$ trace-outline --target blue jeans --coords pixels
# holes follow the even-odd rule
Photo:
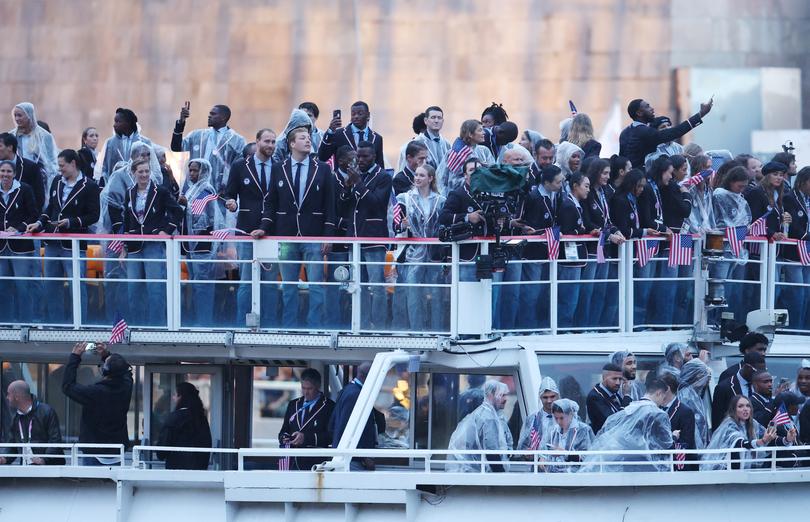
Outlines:
[[[30,279],[26,280],[18,279],[24,277],[35,277],[35,268],[40,259],[30,254],[20,254],[12,252],[7,245],[0,253],[0,256],[7,256],[12,259],[0,259],[0,276],[7,277],[15,277],[13,281],[9,279],[0,281],[2,287],[3,295],[10,299],[6,303],[5,309],[2,314],[3,321],[16,322],[24,325],[33,323],[34,317],[34,303],[39,303],[40,298],[36,293],[37,288],[33,285],[38,281]]]
[[[325,309],[324,311],[328,328],[332,329],[347,330],[351,329],[351,307],[349,294],[338,284],[330,284],[325,287],[326,297]],[[349,267],[348,261],[349,257],[349,252],[330,252],[327,256],[329,263],[327,270],[327,282],[333,283],[337,283],[334,277],[335,270],[340,266],[344,266]]]
[[[325,296],[324,285],[320,284],[324,279],[324,256],[321,250],[321,243],[283,243],[280,245],[279,258],[283,261],[305,261],[303,265],[306,271],[309,297],[307,319],[307,326],[311,328],[323,328],[323,313]],[[297,263],[281,263],[280,267],[283,284],[282,289],[283,308],[282,313],[282,328],[292,328],[300,326],[298,319],[299,305],[299,291],[298,284],[301,265]]]
[[[71,308],[71,313],[66,313],[66,303],[72,303],[72,281],[48,280],[44,287],[47,293],[42,297],[46,304],[46,321],[55,324],[64,324],[72,322],[72,305],[68,304]],[[65,278],[70,279],[73,275],[71,256],[71,250],[62,248],[61,244],[45,244],[45,258],[61,258],[59,259],[46,259],[44,263],[45,278]],[[80,284],[81,320],[87,316],[87,297],[86,284]],[[86,274],[86,261],[81,260],[80,265],[80,274]],[[84,257],[87,252],[81,251],[79,256]]]
[[[384,285],[384,266],[386,250],[383,246],[361,248],[361,263],[375,263],[360,265],[363,273],[363,282],[378,283],[373,286],[368,286],[364,294],[361,307],[361,324],[364,329],[385,330],[388,311],[386,289]]]
[[[432,331],[445,331],[449,325],[449,312],[446,300],[446,288],[438,288],[434,286],[408,286],[407,290],[409,307],[408,305],[407,312],[411,330],[415,332],[427,331],[428,327]],[[409,265],[407,272],[407,284],[416,284],[434,285],[443,283],[441,278],[443,271],[442,266],[417,265]],[[430,305],[430,313],[428,317],[428,301]]]
[[[102,241],[100,246],[104,259],[104,280],[103,284],[104,292],[104,306],[106,319],[107,323],[111,324],[115,321],[117,313],[122,313],[127,309],[128,291],[128,284],[117,280],[127,278],[126,268],[125,264],[120,261],[118,254],[107,251],[108,241]]]
[[[675,302],[675,297],[677,289],[677,281],[654,281],[655,289],[654,296],[648,301],[653,309],[650,319],[650,323],[670,327],[674,324]],[[678,267],[669,267],[668,262],[668,251],[666,251],[666,257],[658,257],[655,261],[655,278],[670,278],[677,277],[678,273]]]
[[[127,259],[132,260],[126,263],[127,279],[144,279],[148,281],[129,282],[129,314],[124,317],[136,324],[145,324],[151,326],[163,326],[167,325],[166,308],[166,281],[154,282],[148,280],[166,279],[166,260],[165,245],[161,242],[144,242],[139,252],[127,254]],[[146,260],[161,260],[160,262],[144,261]]]
[[[558,328],[570,328],[575,326],[575,319],[574,317],[577,306],[581,284],[576,283],[572,284],[562,284],[558,285],[558,311],[557,324]],[[580,279],[582,268],[567,266],[560,264],[558,266],[558,281],[572,281]]]
[[[504,272],[497,272],[493,273],[492,298],[492,313],[493,329],[508,330],[516,329],[517,323],[517,319],[519,300],[519,296],[521,292],[520,284],[501,284],[505,283],[521,282],[522,272],[522,264],[515,261],[511,261],[507,263]]]
[[[783,286],[782,291],[782,299],[785,306],[789,313],[789,328],[794,329],[805,329],[807,324],[807,300],[810,299],[810,293],[807,286]],[[793,283],[805,285],[810,285],[810,267],[801,266],[800,264],[796,263],[782,266],[782,281],[789,283]]]
[[[678,277],[683,280],[677,283],[677,288],[675,302],[674,320],[675,324],[695,324],[694,309],[694,265],[678,266]]]
[[[262,264],[260,271],[261,288],[260,293],[260,305],[261,313],[260,324],[263,326],[278,327],[278,322],[277,318],[279,309],[279,292],[277,282],[279,273],[278,264]],[[252,312],[252,290],[251,286],[252,276],[252,263],[239,263],[240,283],[237,290],[237,313],[235,327],[244,327],[246,314]],[[247,241],[240,241],[237,245],[238,256],[240,260],[252,260],[252,243]]]
[[[648,305],[652,281],[638,281],[638,279],[651,278],[654,273],[654,264],[651,259],[644,267],[640,267],[636,264],[633,269],[634,273],[634,326],[645,325],[648,320]]]
[[[527,282],[520,288],[519,301],[519,311],[517,319],[519,329],[538,329],[548,327],[549,323],[549,264],[536,261],[530,261],[522,264],[522,281]]]
[[[600,317],[600,324],[603,326],[618,327],[619,323],[618,310],[619,297],[618,294],[618,283],[606,283],[598,285],[605,291],[604,304]],[[618,261],[609,261],[604,265],[607,269],[606,279],[611,279],[613,280],[618,278]]]
[[[411,270],[420,267],[416,267],[403,263],[396,263],[397,278],[392,297],[391,330],[408,330],[410,315],[409,310],[413,307],[415,308],[427,306],[425,301],[415,301],[410,287],[396,286],[405,283],[409,283],[408,277]],[[410,329],[419,330],[419,327],[410,322]]]
[[[216,283],[197,283],[197,281],[213,281],[215,263],[209,262],[213,259],[214,253],[202,251],[204,252],[189,252],[187,266],[191,288],[192,299],[190,304],[187,308],[189,316],[182,321],[184,325],[191,325],[207,327],[213,326],[214,298]]]
[[[583,282],[580,289],[579,298],[576,313],[575,325],[578,327],[594,327],[598,326],[599,316],[601,309],[595,314],[591,314],[591,309],[593,305],[593,297],[598,283],[595,282],[598,268],[602,268],[606,264],[598,265],[595,261],[595,256],[588,255],[588,261],[581,271],[581,279]]]

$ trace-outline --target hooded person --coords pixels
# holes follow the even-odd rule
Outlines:
[[[292,110],[288,121],[282,133],[277,136],[276,143],[276,147],[272,157],[273,163],[282,163],[290,154],[287,138],[288,134],[293,130],[297,128],[306,128],[309,132],[311,137],[313,126],[312,121],[309,116],[305,111],[296,108]],[[313,140],[313,148],[312,153],[316,152]]]
[[[621,471],[637,472],[642,471],[666,471],[670,469],[672,459],[670,455],[655,454],[657,452],[674,448],[670,421],[666,412],[661,409],[667,396],[668,385],[660,379],[652,379],[648,385],[647,392],[644,397],[610,416],[590,446],[590,452],[598,452],[624,450],[643,451],[648,453],[636,454],[604,454],[596,453],[588,455],[584,460],[583,472],[598,472]]]
[[[709,420],[711,416],[711,407],[707,391],[711,376],[711,371],[708,366],[697,358],[685,362],[680,371],[677,398],[695,413],[695,444],[697,449],[704,449],[709,441]]]
[[[569,142],[565,141],[556,146],[556,151],[555,164],[560,168],[564,176],[563,190],[568,193],[568,183],[573,172],[570,165],[573,156],[578,155],[580,160],[581,161],[585,156],[584,152],[580,147]]]
[[[23,102],[16,105],[11,113],[15,123],[15,127],[8,131],[18,139],[18,153],[24,158],[41,165],[45,173],[45,190],[46,194],[53,178],[58,174],[57,156],[59,152],[52,134],[38,124],[36,110],[33,104],[29,102]]]
[[[567,142],[570,130],[573,123],[573,117],[562,119],[559,124],[560,134],[560,143]]]
[[[539,392],[539,401],[541,405],[540,410],[526,417],[523,423],[518,440],[517,450],[525,451],[530,450],[536,450],[540,448],[540,442],[545,433],[555,425],[552,410],[552,404],[560,398],[560,391],[555,381],[550,377],[546,376],[541,381]]]
[[[608,359],[610,363],[622,368],[622,372],[625,382],[622,386],[623,394],[630,397],[633,402],[639,400],[645,395],[645,388],[643,383],[637,379],[636,359],[633,353],[629,351],[616,351],[610,355]]]
[[[216,191],[211,183],[212,167],[206,159],[190,159],[186,165],[186,172],[181,201],[185,201],[184,216],[181,232],[185,235],[201,235],[210,236],[214,228],[215,212],[214,200],[205,204],[201,212],[195,213],[193,207],[194,202],[216,195]],[[212,242],[200,241],[181,242],[181,250],[190,262],[186,263],[190,280],[195,281],[210,281],[214,279],[215,264],[211,262],[213,249]],[[186,315],[192,316],[195,325],[206,326],[211,325],[213,320],[214,298],[215,285],[206,283],[191,284],[193,295],[192,303]]]
[[[113,135],[104,142],[98,159],[96,173],[100,186],[105,185],[118,164],[130,160],[132,147],[139,142],[152,145],[151,140],[141,134],[137,116],[132,110],[118,107],[115,112],[115,119],[113,127]]]
[[[508,457],[507,453],[511,448],[511,436],[506,436],[509,432],[506,421],[501,414],[506,401],[508,388],[506,384],[493,380],[489,380],[483,385],[484,401],[474,411],[461,420],[452,434],[447,448],[451,451],[468,450],[483,450],[502,453],[495,455],[486,455],[485,471],[502,472],[508,469]],[[477,472],[481,470],[481,455],[471,454],[449,454],[446,466],[446,472]]]
[[[534,130],[529,129],[525,129],[521,136],[520,144],[527,148],[533,156],[536,149],[538,143],[546,138],[540,133]]]
[[[573,452],[578,451],[588,451],[593,441],[594,435],[589,425],[579,419],[579,404],[569,399],[559,399],[553,402],[552,407],[554,422],[543,434],[541,444],[541,449]],[[579,467],[570,465],[554,465],[549,463],[578,462],[582,459],[578,455],[546,455],[542,456],[547,463],[544,468],[550,472],[576,472]]]
[[[148,157],[150,166],[151,177],[156,185],[162,185],[163,178],[157,156],[151,143],[138,141],[131,144],[129,158],[125,161],[118,161],[109,175],[100,196],[100,220],[96,227],[98,233],[123,233],[112,221],[109,212],[110,207],[123,210],[126,193],[136,184],[131,171],[131,167],[134,160]]]
[[[666,345],[664,349],[664,356],[665,360],[658,368],[657,373],[659,376],[664,373],[670,373],[679,378],[681,368],[684,362],[684,357],[687,347],[686,343],[674,342]]]

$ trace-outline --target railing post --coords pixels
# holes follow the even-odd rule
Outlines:
[[[552,334],[556,334],[558,329],[558,285],[557,272],[558,260],[549,260],[549,283],[550,287],[549,292],[550,329]],[[561,243],[560,247],[564,251],[563,245]]]
[[[361,247],[360,243],[355,241],[351,243],[352,252],[352,256],[351,260],[352,264],[352,279],[355,285],[356,291],[352,293],[351,328],[352,333],[359,333],[361,329],[361,306],[363,291],[361,272]]]
[[[771,309],[775,308],[775,287],[778,277],[777,258],[776,254],[777,248],[777,243],[766,243],[764,248],[760,248],[761,254],[760,260],[762,264],[760,268],[760,286],[766,290],[760,293],[760,308],[767,309]]]
[[[694,297],[693,302],[693,317],[692,324],[696,324],[701,320],[703,308],[703,300],[705,293],[703,282],[703,269],[702,238],[698,238],[694,243],[695,247],[693,250],[695,258],[693,261],[693,293]],[[708,269],[704,277],[708,280]]]
[[[460,248],[457,242],[451,243],[451,292],[450,315],[450,336],[455,339],[458,335],[458,315],[459,305],[458,301],[459,297],[459,286],[460,276],[459,272],[460,268],[459,262],[460,260],[459,256]]]
[[[79,248],[80,244],[79,240],[75,239],[71,239],[71,264],[72,268],[71,287],[71,293],[73,313],[73,328],[77,330],[81,328],[81,323],[82,319],[81,315],[82,311],[81,295],[81,263],[79,258],[81,253]]]
[[[250,259],[251,275],[251,311],[258,319],[257,325],[261,325],[261,266],[256,257],[256,245],[258,240],[254,239],[250,239],[251,251]],[[244,318],[240,318],[240,320],[244,320]]]
[[[625,302],[622,310],[625,315],[625,332],[632,332],[634,325],[634,289],[633,268],[633,241],[626,241],[622,246],[620,257],[624,262],[624,269],[619,276],[624,278],[625,282],[624,288],[620,295],[625,295]]]
[[[173,331],[179,330],[181,313],[181,270],[180,266],[182,262],[180,251],[180,242],[167,239],[165,242],[166,246],[165,250],[167,254],[166,259],[166,295],[167,325],[168,330]]]

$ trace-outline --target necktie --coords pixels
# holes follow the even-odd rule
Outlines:
[[[300,176],[302,164],[300,163],[296,163],[296,168],[294,176],[294,191],[296,200],[300,200]]]
[[[261,161],[260,166],[260,175],[261,191],[264,193],[267,189],[266,171],[265,168],[266,163]]]

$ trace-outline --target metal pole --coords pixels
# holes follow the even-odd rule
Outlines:
[[[73,327],[77,330],[81,328],[82,315],[81,290],[81,275],[80,271],[81,265],[79,257],[81,253],[79,247],[79,241],[76,239],[71,239],[71,264],[72,268],[71,285],[71,291],[73,314]]]
[[[459,326],[459,319],[458,315],[459,311],[458,301],[459,297],[459,283],[460,279],[459,274],[459,253],[460,249],[457,241],[451,244],[451,286],[450,321],[450,335],[454,338],[458,336]]]
[[[351,242],[352,252],[352,279],[355,286],[355,290],[352,294],[351,329],[352,333],[359,333],[361,329],[361,307],[363,288],[361,284],[361,245],[357,242]]]

